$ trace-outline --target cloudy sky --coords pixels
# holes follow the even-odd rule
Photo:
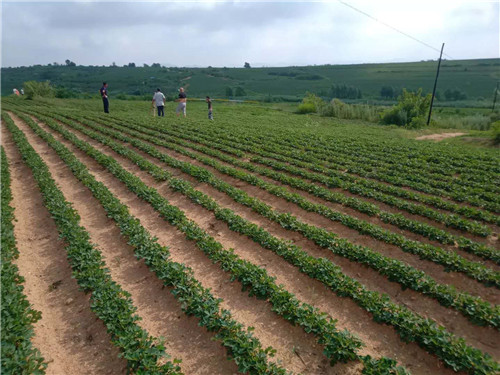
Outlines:
[[[2,67],[65,62],[66,58],[82,65],[122,65],[133,62],[139,65],[156,62],[169,66],[242,66],[247,61],[253,66],[272,66],[410,61],[437,59],[442,42],[446,42],[445,51],[449,58],[458,59],[499,57],[499,0],[490,1],[430,0],[408,1],[396,0],[264,1],[167,1],[157,2],[135,1],[89,1],[83,2],[2,0]]]

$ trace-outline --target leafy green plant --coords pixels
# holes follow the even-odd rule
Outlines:
[[[54,88],[51,86],[49,81],[37,82],[39,81],[28,81],[23,83],[24,91],[27,99],[33,99],[37,97],[51,98],[55,96]]]
[[[31,340],[34,334],[33,324],[41,319],[41,313],[32,307],[24,294],[23,278],[19,273],[18,268],[14,262],[19,254],[16,244],[13,225],[14,217],[14,210],[10,204],[12,197],[10,185],[10,175],[6,153],[2,145],[1,150],[1,176],[0,180],[1,202],[1,328],[1,353],[0,372],[7,374],[33,374],[37,375],[45,374],[47,365],[39,350],[32,345]]]
[[[496,145],[500,144],[500,121],[495,121],[491,126],[491,130],[493,137],[493,141]]]
[[[73,271],[73,275],[82,289],[91,293],[90,302],[91,309],[105,324],[113,342],[122,352],[123,357],[127,360],[128,370],[135,373],[154,374],[181,374],[177,361],[172,362],[164,360],[167,356],[162,341],[151,336],[136,323],[140,319],[136,314],[130,295],[111,279],[109,270],[104,267],[104,262],[98,249],[90,242],[90,236],[86,230],[79,225],[80,219],[78,214],[67,201],[51,176],[47,166],[29,143],[24,135],[6,113],[2,113],[2,118],[11,133],[24,161],[31,170],[41,192],[45,206],[52,216],[61,236],[67,243],[66,248],[68,259]],[[162,358],[163,364],[157,363]]]
[[[474,368],[479,368],[487,372],[496,367],[489,357],[472,348],[468,347],[458,339],[448,333],[441,328],[435,327],[432,322],[420,319],[417,326],[408,325],[403,320],[408,319],[414,322],[416,318],[402,307],[394,304],[373,292],[366,291],[360,284],[344,275],[331,263],[323,259],[315,259],[304,254],[296,247],[282,243],[278,240],[271,237],[262,230],[237,218],[230,210],[225,209],[217,212],[217,217],[222,218],[228,215],[227,221],[232,229],[250,231],[248,235],[267,248],[277,252],[286,259],[295,263],[302,271],[326,283],[338,293],[348,295],[373,313],[377,321],[393,322],[401,331],[400,333],[405,340],[415,340],[428,349],[435,353],[443,359],[445,363],[455,369],[467,369],[470,365],[470,359],[474,357]],[[189,188],[185,182],[179,181],[177,187],[181,192]],[[194,192],[193,200],[199,202],[205,202],[201,194]],[[214,201],[206,201],[207,206],[215,209]],[[289,218],[294,221],[289,215],[284,215],[283,223]],[[162,168],[158,168],[158,173],[164,173]],[[305,230],[310,226],[299,226]],[[135,186],[131,183],[130,188]]]
[[[399,126],[403,126],[411,128],[417,128],[425,126],[424,117],[429,108],[432,94],[424,96],[422,94],[422,88],[415,92],[411,92],[404,89],[402,93],[398,98],[398,104],[391,109],[385,112],[382,116],[381,122],[384,124],[394,124]]]

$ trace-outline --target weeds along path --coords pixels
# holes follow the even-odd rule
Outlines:
[[[182,369],[187,373],[200,374],[209,373],[232,374],[238,371],[234,363],[226,359],[227,353],[218,343],[212,340],[213,334],[198,326],[196,319],[186,316],[182,311],[179,303],[161,281],[154,276],[144,262],[135,258],[133,249],[121,235],[119,230],[87,188],[76,179],[68,168],[45,142],[32,133],[31,129],[16,117],[12,116],[17,125],[26,135],[32,145],[48,165],[58,185],[82,217],[82,223],[90,233],[92,241],[98,244],[115,280],[130,293],[142,319],[139,324],[153,335],[165,337],[167,350],[173,357],[182,359]]]
[[[32,340],[34,346],[39,349],[48,365],[46,374],[87,374],[91,373],[110,374],[126,374],[126,360],[118,358],[119,350],[111,344],[110,338],[103,323],[91,312],[89,298],[79,287],[72,275],[72,271],[65,255],[64,244],[50,215],[45,208],[38,188],[29,169],[22,160],[9,132],[2,125],[2,142],[9,160],[12,180],[11,184],[13,199],[12,204],[15,210],[14,232],[19,250],[19,257],[15,262],[19,268],[21,275],[25,278],[24,291],[30,303],[42,313],[42,318],[34,326],[35,334]]]
[[[419,355],[414,353],[413,353],[409,355],[401,354],[398,353],[397,357],[399,358],[402,355],[404,355],[406,360],[407,357],[413,357],[409,359],[412,363],[418,356]],[[422,358],[416,361],[419,363],[414,367],[417,368],[417,369],[424,365],[427,366],[429,365],[429,362],[427,362]],[[391,344],[391,349],[399,352],[400,351],[399,347],[401,346],[401,343],[396,340],[395,341],[394,346],[393,348]],[[117,156],[116,157],[116,158],[121,164],[125,166],[126,165],[126,161],[121,159]],[[378,345],[382,346],[387,347],[387,342],[386,340],[383,344],[381,340]],[[378,334],[380,335],[376,335],[380,341],[380,337],[384,337],[383,341],[387,339],[387,336],[383,335]],[[347,319],[353,319],[351,318],[355,315],[351,314],[350,313]],[[370,328],[363,329],[363,331],[368,331],[372,330],[371,326]],[[374,327],[372,332],[376,332],[380,327],[380,325],[378,329]],[[136,168],[138,167],[132,166],[128,167],[131,168]],[[378,348],[379,350],[383,350],[383,348]],[[234,233],[230,236],[234,237]],[[318,286],[318,290],[322,289]],[[97,147],[101,147],[103,146],[99,146],[95,145]],[[330,297],[330,301],[332,299],[331,295]],[[266,269],[268,265],[266,263]],[[431,361],[431,358],[427,359]],[[416,352],[417,353],[418,353],[418,348]],[[344,315],[345,313],[345,308],[344,310]],[[331,315],[335,316],[334,314]],[[115,155],[112,156],[115,157]],[[373,324],[373,322],[370,323]],[[141,172],[136,172],[139,173]]]
[[[155,129],[151,129],[151,125],[134,125],[127,123],[125,127],[110,119],[106,122],[106,126],[117,127],[121,130],[142,138],[153,135],[155,142],[166,143],[175,149],[179,149],[179,145],[188,149],[182,152],[192,154],[193,150],[200,151],[226,163],[230,163],[234,167],[243,168],[271,183],[285,184],[299,189],[303,192],[313,193],[324,200],[342,204],[341,209],[355,209],[354,214],[368,214],[369,219],[377,218],[379,225],[385,223],[396,226],[400,229],[409,230],[444,244],[457,246],[461,249],[477,254],[491,254],[492,250],[483,248],[484,244],[498,247],[500,245],[495,234],[486,239],[458,231],[421,216],[413,215],[407,212],[401,213],[394,207],[381,204],[386,210],[380,211],[377,205],[370,203],[365,199],[356,197],[348,192],[339,193],[327,188],[287,174],[280,170],[276,171],[265,167],[260,167],[253,163],[242,161],[219,150],[205,147],[206,146],[213,147],[213,142],[200,143],[185,135],[181,137],[170,129],[168,135]],[[494,259],[500,263],[500,258],[497,253]],[[457,221],[465,226],[466,221]],[[483,225],[482,228],[492,229]],[[473,242],[467,237],[474,238]],[[264,178],[269,176],[272,180]]]

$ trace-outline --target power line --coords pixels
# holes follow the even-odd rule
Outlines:
[[[388,24],[357,8],[346,2],[341,0],[337,0],[338,2],[371,19],[397,32],[431,49],[435,51],[440,52],[440,50],[427,43],[412,36]],[[446,56],[451,59],[453,58],[445,53],[442,53]]]

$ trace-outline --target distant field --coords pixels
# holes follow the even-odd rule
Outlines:
[[[497,149],[459,143],[458,138],[438,142],[414,139],[436,129],[413,131],[357,121],[293,114],[293,104],[214,103],[214,121],[208,120],[206,103],[187,102],[187,118],[176,118],[173,103],[166,103],[166,117],[153,117],[149,101],[110,101],[110,114],[103,114],[100,100],[23,99],[10,97],[2,99],[2,277],[2,318],[2,325],[13,328],[2,335],[3,372],[21,375],[26,367],[47,369],[47,374],[203,374],[408,375],[498,374],[500,370],[500,156]],[[32,320],[17,317],[28,306],[36,311]]]
[[[74,93],[88,93],[95,96],[103,80],[108,82],[111,95],[150,95],[158,86],[168,95],[174,95],[178,87],[183,86],[187,88],[188,95],[199,97],[207,95],[220,98],[227,97],[226,91],[229,87],[236,97],[238,87],[244,90],[238,92],[243,97],[263,100],[270,97],[292,100],[300,100],[307,91],[318,93],[326,92],[335,84],[346,84],[360,89],[364,99],[379,99],[382,86],[390,86],[396,89],[405,88],[413,90],[421,87],[427,92],[431,92],[437,65],[436,60],[426,62],[381,64],[336,65],[272,68],[193,68],[129,67],[47,66],[9,68],[2,68],[2,95],[11,94],[14,87],[20,88],[25,80],[49,80],[55,85],[63,87]],[[439,81],[439,92],[457,88],[466,93],[468,100],[487,100],[484,105],[489,105],[496,82],[500,77],[500,59],[479,59],[475,60],[463,60],[443,61]]]

